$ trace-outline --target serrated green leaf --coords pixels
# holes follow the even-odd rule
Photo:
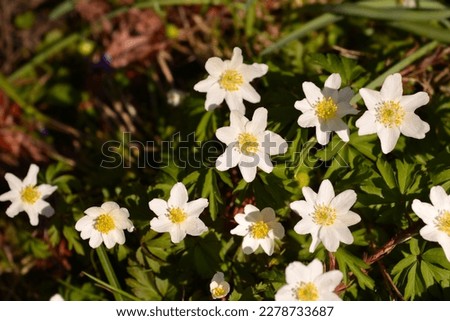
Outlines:
[[[414,171],[414,165],[410,164],[407,163],[397,159],[396,160],[397,177],[399,188],[401,193],[404,194],[411,183],[411,181],[414,176],[413,173],[414,175],[413,169]]]
[[[422,259],[430,263],[437,264],[448,270],[450,270],[450,263],[447,259],[444,252],[441,247],[437,247],[429,250],[422,254]]]
[[[404,295],[405,299],[413,299],[418,295],[424,292],[425,288],[420,274],[417,270],[418,262],[415,262],[411,267],[409,270],[407,278],[407,282]]]
[[[409,241],[410,249],[411,253],[416,256],[418,256],[420,253],[420,249],[418,244],[418,240],[414,238],[413,238]]]
[[[375,285],[375,281],[364,272],[361,270],[370,268],[370,266],[362,260],[349,252],[340,247],[335,254],[335,256],[339,266],[339,269],[344,272],[350,270],[354,274],[357,279],[358,285],[363,289],[368,288],[373,289]]]

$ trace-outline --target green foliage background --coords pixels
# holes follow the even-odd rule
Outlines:
[[[51,25],[33,49],[24,49],[10,71],[0,74],[1,107],[9,115],[18,107],[13,126],[5,123],[8,132],[24,134],[39,150],[40,159],[25,149],[16,155],[6,149],[1,152],[13,154],[14,162],[2,157],[3,173],[9,171],[23,178],[31,161],[41,165],[39,181],[58,186],[58,191],[49,199],[57,214],[49,219],[41,218],[38,228],[31,227],[24,212],[12,220],[3,213],[8,204],[0,204],[0,298],[7,300],[45,300],[58,291],[66,300],[210,300],[209,282],[216,271],[223,271],[232,288],[228,300],[272,300],[278,288],[285,283],[284,271],[289,262],[319,259],[329,268],[339,268],[344,274],[344,282],[338,292],[344,300],[450,300],[450,265],[438,244],[424,241],[417,232],[424,224],[410,209],[414,198],[429,202],[429,188],[440,184],[450,192],[450,78],[448,53],[450,8],[440,1],[419,1],[418,9],[404,8],[394,1],[329,1],[325,4],[308,1],[216,1],[198,0],[106,1],[110,9],[95,21],[80,20],[75,0],[47,1],[35,11],[20,9],[13,21],[16,30],[31,30],[40,22]],[[343,86],[350,86],[356,93],[361,87],[378,89],[387,75],[398,72],[403,74],[405,94],[425,90],[432,96],[430,103],[416,112],[432,129],[422,141],[401,136],[394,152],[383,155],[376,135],[358,136],[354,122],[366,108],[358,94],[353,101],[361,113],[348,118],[351,137],[346,145],[336,135],[325,148],[317,144],[313,130],[299,128],[294,102],[303,98],[301,82],[312,81],[320,87],[329,74],[337,72],[342,76]],[[213,55],[228,59],[235,45],[243,48],[245,63],[259,62],[270,65],[268,74],[253,83],[262,97],[260,104],[247,104],[247,118],[261,105],[269,111],[268,128],[289,141],[288,153],[272,158],[277,165],[271,175],[260,171],[253,183],[245,184],[238,171],[219,172],[214,167],[214,160],[224,148],[214,137],[216,129],[229,124],[229,110],[225,106],[210,113],[204,110],[204,95],[193,91],[194,84],[205,77],[204,62]],[[289,203],[303,198],[301,188],[308,185],[316,191],[322,179],[330,179],[337,193],[354,188],[359,198],[352,209],[362,217],[361,223],[351,227],[356,242],[330,255],[321,244],[314,254],[309,252],[310,236],[297,235],[292,228],[301,218],[289,209]],[[138,60],[117,68],[108,65],[102,33],[97,31],[103,18],[112,23],[131,10],[151,10],[163,21],[166,60],[153,56],[147,61]],[[159,234],[149,229],[149,221],[154,215],[147,206],[152,198],[168,199],[170,188],[177,182],[184,182],[191,198],[206,197],[210,206],[201,217],[210,230],[200,237],[186,237],[180,244],[171,244],[169,234]],[[93,251],[73,227],[86,208],[99,205],[109,199],[129,209],[136,231],[126,234],[126,243],[111,250]],[[241,249],[242,238],[228,233],[235,225],[233,218],[249,202],[260,208],[273,207],[287,233],[271,257],[261,252],[245,256]],[[116,169],[102,168],[102,145],[114,140],[123,158]],[[167,102],[167,93],[175,89],[182,93],[182,103],[176,107]],[[7,191],[6,182],[2,181],[0,192]],[[174,160],[171,153],[179,153],[183,157]],[[135,142],[153,142],[143,147]],[[170,150],[163,142],[172,142]]]

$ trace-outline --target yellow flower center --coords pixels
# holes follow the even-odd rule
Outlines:
[[[239,134],[238,139],[238,146],[241,152],[242,153],[246,155],[253,155],[257,153],[259,149],[259,145],[257,137],[254,135],[246,132],[244,133]]]
[[[313,221],[317,224],[323,226],[328,226],[333,225],[336,219],[337,214],[335,209],[329,206],[324,205],[320,205],[315,208],[315,212],[313,214]]]
[[[110,214],[100,214],[95,221],[94,228],[100,232],[104,234],[108,234],[111,230],[115,229],[115,224],[114,220]]]
[[[304,301],[317,301],[319,297],[319,295],[318,290],[316,286],[313,282],[309,282],[307,283],[301,283],[297,289],[296,289],[295,293],[297,300]]]
[[[376,120],[381,123],[386,127],[392,128],[401,125],[405,116],[405,112],[401,105],[397,102],[391,101],[385,101],[381,106],[376,109],[377,114],[376,115]]]
[[[440,214],[437,218],[437,226],[438,230],[443,232],[450,236],[450,211],[444,211],[444,212]]]
[[[230,69],[224,72],[221,76],[219,82],[220,86],[224,89],[228,91],[237,91],[244,82],[244,80],[242,74],[236,70]]]
[[[186,213],[181,209],[177,207],[175,207],[170,209],[168,214],[169,218],[172,222],[172,223],[177,224],[181,223],[185,221],[187,217]]]
[[[269,230],[269,226],[263,221],[259,221],[251,225],[250,230],[250,236],[253,238],[258,239],[262,239],[266,237],[267,237],[268,234],[270,229]]]
[[[324,98],[317,103],[316,103],[315,107],[315,111],[317,116],[321,120],[325,121],[335,117],[338,108],[336,104],[331,97],[327,97],[329,98]]]
[[[219,285],[211,291],[214,298],[220,298],[226,295],[226,289],[221,285]]]
[[[34,204],[41,196],[41,194],[36,187],[29,185],[22,189],[21,194],[21,198],[22,202],[29,204]]]

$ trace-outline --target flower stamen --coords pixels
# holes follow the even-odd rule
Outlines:
[[[244,79],[241,73],[236,70],[232,69],[231,69],[224,71],[220,78],[219,83],[222,88],[228,91],[235,91],[239,90],[240,86],[244,83]]]
[[[336,211],[335,209],[329,206],[323,205],[319,205],[318,207],[317,205],[313,214],[313,219],[314,223],[315,223],[322,226],[328,226],[333,225],[335,221],[337,216]]]
[[[34,204],[41,196],[41,194],[36,187],[29,185],[22,189],[21,193],[21,200],[25,203],[30,204]]]
[[[108,233],[116,227],[115,224],[114,220],[110,214],[100,214],[95,221],[94,228],[100,232],[104,234]]]
[[[400,126],[402,124],[405,114],[403,107],[397,102],[393,101],[385,101],[382,105],[376,108],[376,120],[382,124],[386,127],[391,128]]]
[[[437,222],[437,229],[445,233],[449,236],[450,236],[450,211],[444,211],[436,218]]]
[[[259,149],[259,145],[258,140],[256,136],[252,134],[244,132],[244,133],[239,134],[238,139],[238,147],[241,152],[242,153],[248,156],[249,156],[253,155],[257,153]]]
[[[251,237],[257,239],[261,239],[266,238],[270,230],[270,229],[267,223],[263,221],[258,221],[251,225],[250,228],[249,233]]]
[[[331,97],[325,98],[324,96],[319,102],[315,104],[315,112],[317,116],[320,120],[325,121],[334,118],[336,114],[338,108],[336,104],[332,98]]]
[[[303,281],[295,290],[295,296],[297,300],[304,301],[317,301],[319,297],[317,286],[312,282],[304,283]]]
[[[172,223],[177,224],[181,223],[185,221],[187,217],[187,214],[181,209],[177,207],[174,207],[169,209],[168,217]]]

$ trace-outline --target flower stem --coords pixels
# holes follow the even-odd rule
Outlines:
[[[116,276],[114,270],[108,257],[108,255],[103,245],[100,245],[96,250],[103,269],[106,276],[108,280],[111,285],[112,286],[118,289],[121,289],[120,285]],[[116,292],[112,292],[114,296],[117,301],[122,301],[123,299],[122,295]]]

